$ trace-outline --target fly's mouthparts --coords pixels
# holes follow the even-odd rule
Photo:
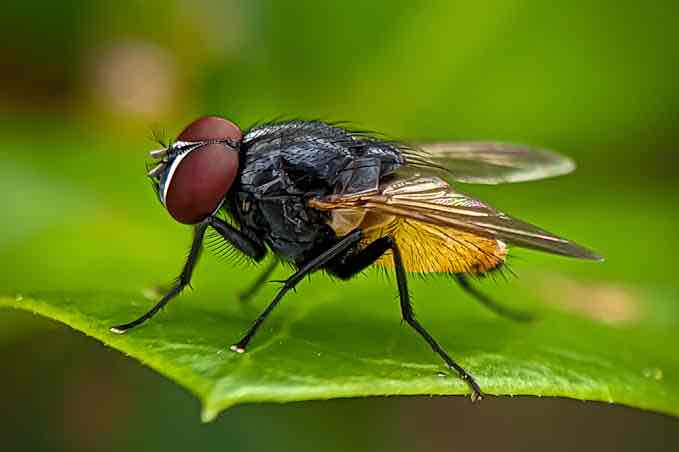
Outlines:
[[[157,176],[164,168],[165,167],[165,163],[160,163],[148,172],[147,175],[152,178]]]
[[[149,152],[150,157],[154,159],[161,159],[167,156],[169,151],[169,148],[165,148],[163,149],[155,150]]]
[[[171,148],[167,148],[150,151],[149,154],[150,157],[157,160],[161,160],[168,156]],[[161,162],[149,171],[148,171],[147,175],[152,178],[156,178],[164,169],[166,165],[162,160]]]

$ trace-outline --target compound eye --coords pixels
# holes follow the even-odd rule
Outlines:
[[[182,141],[200,141],[223,140],[228,140],[239,143],[242,138],[242,133],[239,127],[232,122],[220,117],[214,116],[206,116],[196,120],[184,128],[182,132],[179,134],[178,139]]]
[[[196,224],[208,217],[219,207],[236,178],[239,166],[238,151],[225,143],[208,143],[183,155],[177,157],[170,170],[166,184],[165,205],[172,217],[183,224]],[[243,138],[240,129],[234,124],[222,118],[214,117],[204,117],[195,121],[185,128],[179,136],[181,141],[197,141],[228,140],[238,142]]]

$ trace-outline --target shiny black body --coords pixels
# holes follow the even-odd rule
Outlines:
[[[291,121],[263,125],[252,128],[245,135],[240,147],[240,166],[237,184],[227,196],[226,208],[236,221],[240,231],[254,240],[263,241],[274,253],[298,266],[332,246],[338,239],[327,223],[326,214],[308,207],[307,199],[337,193],[355,193],[376,187],[380,179],[392,173],[405,162],[397,145],[362,134],[318,121]]]

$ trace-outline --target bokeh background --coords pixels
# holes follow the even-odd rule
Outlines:
[[[556,180],[491,189],[472,187],[468,190],[507,210],[573,236],[608,256],[608,263],[598,267],[531,255],[518,270],[540,265],[560,273],[677,294],[676,270],[679,133],[679,8],[676,2],[590,1],[314,1],[122,0],[115,2],[8,0],[0,4],[0,252],[2,293],[67,287],[112,288],[145,272],[144,266],[120,266],[120,249],[136,254],[157,253],[165,267],[153,274],[171,277],[183,254],[188,232],[161,211],[142,174],[153,128],[165,128],[170,136],[199,114],[222,114],[244,126],[279,116],[349,120],[358,125],[410,140],[493,139],[526,143],[563,150],[581,165],[576,175]],[[3,450],[339,450],[447,450],[500,447],[504,450],[670,450],[679,446],[679,422],[672,418],[622,407],[553,399],[492,399],[473,406],[461,398],[390,398],[235,407],[207,426],[199,423],[199,403],[184,390],[142,366],[62,326],[19,313],[2,311],[0,315],[0,434]],[[155,232],[174,241],[153,241]],[[500,290],[511,295],[511,282]]]

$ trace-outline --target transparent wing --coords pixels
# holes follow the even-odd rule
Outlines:
[[[310,206],[318,209],[343,212],[360,210],[409,219],[483,237],[494,239],[518,246],[571,257],[595,260],[603,260],[600,256],[589,250],[566,239],[504,214],[466,195],[455,191],[443,180],[437,177],[425,177],[416,176],[405,179],[398,179],[382,185],[374,192],[354,195],[334,195],[321,199],[310,199]]]
[[[493,142],[482,142],[449,142],[422,144],[402,150],[407,162],[404,169],[410,168],[413,172],[426,168],[434,171],[444,178],[466,183],[487,184],[495,184],[536,180],[566,174],[575,169],[575,164],[571,159],[548,150],[536,149],[521,145]]]

